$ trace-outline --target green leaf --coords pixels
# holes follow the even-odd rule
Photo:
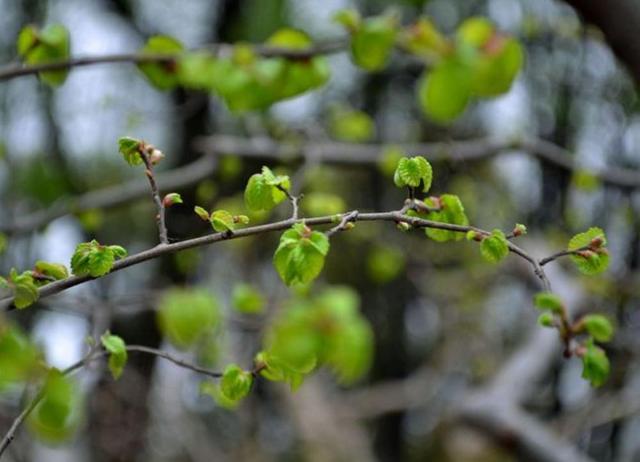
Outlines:
[[[210,221],[210,214],[203,207],[199,206],[194,206],[194,211],[202,220],[206,221]]]
[[[347,384],[353,383],[368,371],[371,365],[373,357],[373,333],[368,323],[359,319],[351,319],[342,325],[341,328],[331,335],[328,344],[327,351],[326,362],[338,376],[338,380],[342,383]]]
[[[42,398],[29,415],[28,420],[29,428],[38,438],[51,443],[59,443],[70,439],[78,428],[81,418],[81,402],[79,392],[74,382],[57,370],[51,369],[42,390]]]
[[[564,304],[560,298],[560,297],[553,293],[549,292],[540,292],[535,295],[534,299],[534,303],[535,307],[541,310],[548,310],[554,313],[559,314],[563,313],[565,309]]]
[[[129,137],[122,137],[118,139],[118,147],[119,151],[123,156],[126,162],[131,166],[136,166],[142,164],[143,160],[139,152],[142,141]]]
[[[245,204],[250,211],[270,210],[282,201],[286,199],[286,194],[277,187],[290,190],[290,181],[288,176],[276,176],[268,167],[264,166],[261,173],[252,175],[248,182],[244,192]]]
[[[428,18],[424,17],[419,17],[417,22],[404,30],[399,38],[401,46],[409,52],[430,61],[434,61],[445,56],[450,50],[451,45],[447,39],[442,35]]]
[[[281,236],[280,243],[274,255],[274,264],[281,278],[287,286],[308,284],[319,275],[324,265],[324,261],[329,249],[329,239],[322,233],[311,230],[303,224],[297,223]]]
[[[288,28],[281,28],[269,37],[266,43],[271,46],[283,49],[296,50],[305,49],[312,45],[312,42],[310,38],[304,31],[298,29]]]
[[[79,276],[84,276],[99,277],[109,273],[115,262],[116,258],[121,258],[127,255],[126,250],[120,246],[106,246],[99,244],[95,239],[90,242],[82,243],[77,246],[71,260],[71,268],[74,275]]]
[[[40,30],[36,27],[32,25],[24,27],[18,37],[17,45],[18,53],[23,60],[28,64],[34,65],[60,61],[68,59],[70,46],[68,30],[60,24],[51,24]],[[62,69],[62,70],[39,72],[40,79],[47,84],[55,87],[63,84],[67,77],[68,73],[68,69]]]
[[[590,250],[583,250],[577,255],[571,255],[570,258],[576,265],[579,271],[587,275],[593,275],[601,273],[607,269],[609,262],[609,255],[605,247],[607,243],[605,234],[603,230],[596,227],[592,227],[587,231],[573,236],[568,245],[568,250],[573,251],[590,246]]]
[[[428,214],[416,214],[416,215],[438,222],[453,224],[463,226],[468,226],[469,222],[464,210],[464,208],[458,196],[449,194],[445,194],[437,198],[429,198],[424,201],[427,206],[438,209]],[[455,231],[427,228],[425,231],[426,235],[432,239],[439,242],[456,241],[465,238],[464,233]]]
[[[178,193],[170,193],[165,195],[163,199],[163,203],[164,207],[170,207],[170,206],[183,203],[183,201],[180,194]]]
[[[365,112],[345,107],[339,106],[334,108],[330,113],[329,128],[331,135],[336,139],[349,142],[363,142],[371,140],[375,135],[375,126],[374,122],[370,116]]]
[[[507,38],[497,35],[486,47],[489,50],[476,57],[472,64],[473,69],[472,90],[475,95],[483,97],[490,97],[499,95],[508,91],[521,68],[524,60],[524,53],[520,44],[514,38]]]
[[[595,387],[599,387],[605,383],[609,375],[610,369],[609,361],[604,350],[593,344],[593,339],[589,339],[585,345],[586,351],[582,357],[583,367],[582,377],[590,381],[591,385]]]
[[[471,17],[464,21],[457,29],[456,34],[458,41],[474,47],[481,47],[492,37],[495,31],[495,28],[489,20],[483,17]]]
[[[219,321],[219,306],[216,298],[206,291],[198,289],[176,289],[167,290],[160,300],[157,319],[161,331],[170,342],[179,349],[188,349],[213,330]]]
[[[128,356],[125,342],[121,337],[113,335],[107,331],[101,338],[101,342],[105,349],[110,353],[108,363],[109,368],[112,374],[113,378],[117,380],[121,376],[127,361]]]
[[[470,101],[472,81],[472,73],[470,69],[455,59],[450,58],[440,62],[433,70],[425,73],[419,83],[418,92],[419,99],[423,112],[435,121],[442,123],[449,123],[462,114]]]
[[[304,372],[297,371],[289,366],[282,360],[265,351],[257,353],[255,360],[256,366],[263,366],[260,372],[260,375],[270,381],[284,382],[288,383],[294,392],[303,382],[305,374],[311,372],[315,366],[316,362],[315,355],[312,360],[307,364]]]
[[[221,393],[231,401],[238,401],[245,397],[250,392],[253,382],[253,376],[250,372],[245,371],[235,364],[230,364],[225,368],[222,379],[221,378],[220,389]]]
[[[19,328],[10,324],[0,323],[0,372],[0,392],[9,386],[17,383],[35,379],[44,372],[43,367],[44,363],[37,348]]]
[[[349,8],[350,9],[342,9],[336,12],[332,17],[333,21],[343,26],[350,32],[354,32],[360,28],[361,20],[360,14],[357,10]]]
[[[365,19],[353,33],[351,44],[351,51],[354,62],[359,66],[368,71],[378,71],[385,67],[389,60],[395,41],[397,30],[397,18],[393,15],[386,15]]]
[[[40,274],[53,278],[56,280],[66,279],[69,275],[67,268],[61,264],[44,261],[40,260],[35,262],[35,271]]]
[[[553,327],[554,325],[554,317],[552,313],[547,311],[540,314],[538,318],[538,324],[543,327]]]
[[[179,82],[178,66],[174,60],[158,63],[139,63],[138,67],[141,71],[153,85],[162,90],[167,90],[176,86]],[[140,52],[143,54],[176,56],[181,53],[184,49],[182,44],[176,39],[172,37],[163,35],[151,36]]]
[[[423,187],[423,192],[427,192],[430,189],[432,181],[432,168],[428,161],[423,156],[418,156],[410,158],[402,158],[398,163],[394,176],[394,182],[396,186],[401,187],[409,186],[410,187],[415,188],[419,187],[422,181]]]
[[[609,342],[613,336],[614,329],[609,319],[602,315],[593,314],[585,316],[582,320],[582,322],[587,332],[598,342]]]
[[[199,90],[205,90],[212,91],[216,88],[214,84],[218,76],[218,65],[215,57],[208,51],[196,51],[185,53],[178,58],[177,71],[177,77],[180,84],[184,87]]]
[[[229,410],[234,410],[238,405],[240,401],[235,401],[230,399],[222,393],[220,384],[212,381],[203,381],[200,386],[200,392],[207,395],[211,396],[218,405],[223,408]]]
[[[498,229],[494,229],[491,235],[483,239],[480,244],[480,251],[482,256],[488,261],[492,263],[497,263],[507,256],[509,252],[508,242],[503,232]]]
[[[257,314],[262,312],[264,308],[265,302],[260,292],[253,287],[247,284],[237,284],[234,288],[232,298],[233,306],[238,312],[246,314]]]
[[[20,274],[14,269],[12,269],[9,278],[9,285],[13,292],[14,299],[13,303],[17,309],[23,309],[31,305],[37,301],[39,297],[38,287],[30,271],[26,271]]]
[[[216,210],[211,214],[210,219],[211,224],[214,230],[217,232],[233,231],[235,228],[234,216],[229,212],[225,210]]]

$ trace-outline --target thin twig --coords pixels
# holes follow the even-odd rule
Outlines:
[[[357,220],[359,212],[356,210],[351,212],[343,214],[339,224],[329,230],[325,233],[327,237],[330,237],[337,233],[346,229],[348,224],[353,222]]]
[[[556,253],[552,255],[539,260],[539,265],[543,266],[555,260],[564,256],[576,255],[585,250],[590,250],[591,246],[587,245],[573,250],[564,250]]]
[[[299,220],[299,202],[303,196],[301,193],[297,196],[292,195],[289,190],[285,188],[280,185],[277,185],[276,188],[283,192],[292,205],[292,220]]]
[[[148,146],[142,145],[139,150],[140,156],[145,164],[146,170],[145,172],[150,185],[152,197],[156,207],[157,213],[156,218],[158,229],[159,237],[161,244],[168,244],[169,242],[165,217],[165,207],[158,187],[154,176],[153,163],[151,159],[149,151],[154,148]]]

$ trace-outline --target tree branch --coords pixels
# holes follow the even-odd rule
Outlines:
[[[145,173],[150,185],[152,197],[156,207],[157,212],[156,219],[158,227],[159,239],[161,244],[168,244],[169,242],[165,219],[165,207],[158,187],[154,175],[154,163],[151,157],[154,149],[151,145],[147,146],[142,145],[139,151],[140,156],[146,168]]]

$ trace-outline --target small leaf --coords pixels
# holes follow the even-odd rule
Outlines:
[[[71,268],[74,275],[79,276],[84,276],[99,277],[109,273],[116,259],[126,256],[127,252],[122,246],[104,246],[100,244],[95,240],[90,241],[92,242],[82,243],[77,246],[71,260]]]
[[[560,298],[560,297],[553,293],[549,292],[540,292],[535,295],[534,299],[534,303],[535,307],[541,310],[548,310],[554,313],[559,314],[563,313],[565,309],[564,304]]]
[[[235,364],[230,364],[225,368],[222,379],[221,378],[220,389],[221,393],[231,401],[238,401],[245,397],[250,392],[253,382],[253,375],[249,372],[245,371]]]
[[[20,274],[14,269],[12,269],[9,278],[9,285],[13,292],[14,299],[13,303],[17,309],[22,309],[28,307],[37,301],[39,297],[38,287],[30,271],[26,271]]]
[[[186,349],[192,346],[202,338],[210,333],[219,321],[219,305],[216,299],[206,291],[198,289],[182,289],[174,288],[164,293],[159,303],[157,320],[161,331],[174,346],[181,349]]]
[[[141,71],[153,85],[162,90],[167,90],[176,86],[180,80],[175,61],[167,61],[159,63],[141,63],[137,65]],[[181,53],[184,49],[182,44],[176,39],[172,37],[163,35],[151,36],[140,52],[143,54],[160,55],[175,56]]]
[[[432,70],[426,73],[419,82],[418,93],[420,104],[425,114],[437,122],[444,123],[449,123],[462,114],[470,101],[472,78],[470,69],[455,59],[447,59],[442,61]]]
[[[609,342],[613,335],[614,329],[609,319],[602,315],[593,314],[583,317],[582,322],[587,332],[598,342]]]
[[[57,280],[66,279],[69,275],[66,266],[61,264],[48,262],[40,260],[35,263],[35,271],[41,274],[46,276],[51,277]]]
[[[225,210],[215,210],[210,216],[210,221],[213,228],[216,232],[234,231],[235,227],[235,223],[233,215],[229,212]]]
[[[142,141],[129,137],[122,137],[118,139],[118,145],[119,151],[123,156],[126,162],[131,166],[136,166],[142,164],[143,160],[139,152]]]
[[[585,345],[586,350],[582,357],[583,367],[582,377],[590,381],[591,385],[595,387],[599,387],[605,383],[609,375],[610,369],[610,364],[605,352],[593,343],[593,339],[589,339]]]
[[[168,193],[163,199],[163,203],[164,207],[170,207],[170,206],[183,203],[183,201],[180,194],[178,193]]]
[[[194,206],[194,211],[202,220],[206,221],[210,221],[210,215],[203,207],[199,206]]]
[[[497,263],[509,254],[508,242],[503,232],[498,229],[494,229],[491,235],[484,238],[480,244],[481,255],[488,261],[492,263]]]
[[[553,327],[554,325],[554,318],[553,314],[550,313],[552,312],[542,312],[538,318],[538,324],[543,327]]]
[[[396,186],[401,187],[408,186],[414,188],[419,187],[422,181],[423,187],[423,192],[427,192],[430,189],[432,180],[432,168],[428,161],[423,156],[417,156],[410,158],[402,158],[398,163],[394,176],[394,182]]]
[[[324,261],[329,249],[329,240],[323,233],[312,231],[303,224],[298,223],[294,225],[281,236],[280,243],[274,255],[274,264],[281,278],[287,286],[308,284],[319,275],[324,265]]]
[[[596,227],[592,227],[587,231],[573,236],[568,245],[568,250],[571,251],[591,246],[591,250],[585,250],[576,255],[571,255],[570,258],[576,265],[579,271],[587,275],[593,275],[601,273],[607,269],[609,262],[609,255],[605,247],[607,243],[605,234],[603,230]],[[599,243],[597,248],[591,244],[595,240]]]
[[[469,222],[461,202],[458,196],[450,194],[445,194],[437,198],[429,198],[425,200],[425,204],[429,207],[435,208],[437,210],[426,215],[422,214],[416,214],[419,216],[424,217],[433,221],[458,225],[463,226],[468,226]],[[425,232],[428,237],[439,242],[456,241],[464,238],[465,234],[461,232],[431,228],[427,228]]]
[[[128,356],[125,343],[121,337],[113,335],[107,331],[101,338],[101,342],[105,349],[110,353],[108,363],[109,368],[112,374],[113,378],[117,380],[121,375],[126,364]]]
[[[353,33],[351,45],[352,58],[357,65],[369,71],[378,71],[385,67],[388,61],[395,42],[397,30],[397,18],[393,15],[385,15],[376,17],[368,18],[362,21]]]
[[[69,58],[69,52],[70,46],[68,30],[62,24],[51,24],[40,30],[36,27],[32,25],[24,27],[19,35],[17,45],[18,53],[27,64],[43,64],[51,62],[63,61]],[[39,72],[39,76],[42,81],[51,86],[55,87],[63,84],[68,75],[68,69],[63,69],[59,70]]]
[[[271,170],[265,166],[260,174],[255,174],[250,177],[244,192],[245,204],[250,211],[270,210],[282,201],[286,199],[286,194],[277,187],[290,190],[290,181],[288,176],[275,176]]]
[[[265,302],[260,292],[248,284],[239,284],[234,287],[232,296],[233,306],[238,312],[246,314],[257,314],[263,311]]]
[[[348,31],[353,32],[359,29],[361,22],[361,18],[359,13],[357,10],[349,8],[350,9],[342,9],[336,12],[332,17],[333,21],[345,27]]]
[[[108,248],[113,254],[115,259],[120,259],[125,257],[129,254],[128,253],[124,247],[117,245],[112,245],[108,246]]]

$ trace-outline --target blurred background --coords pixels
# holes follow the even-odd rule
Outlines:
[[[640,460],[640,376],[638,367],[638,229],[640,142],[632,42],[638,6],[633,0],[607,2],[608,14],[594,12],[594,3],[544,0],[406,0],[402,1],[296,0],[0,0],[0,62],[16,61],[15,40],[24,24],[59,22],[70,28],[72,56],[134,52],[153,34],[171,34],[190,48],[209,43],[261,42],[283,25],[303,29],[318,41],[344,36],[343,29],[330,20],[336,9],[354,7],[365,16],[396,5],[405,23],[425,14],[446,33],[470,16],[483,15],[519,39],[526,49],[525,68],[506,95],[474,104],[451,126],[436,125],[423,116],[416,101],[415,85],[422,69],[400,52],[381,73],[367,73],[353,66],[347,53],[330,54],[331,79],[325,87],[261,111],[235,116],[214,96],[185,90],[157,91],[132,64],[106,64],[73,69],[64,85],[52,91],[32,75],[0,83],[0,228],[7,238],[0,269],[29,268],[36,259],[68,262],[77,243],[93,239],[125,246],[131,255],[157,242],[153,205],[139,170],[126,167],[117,151],[117,138],[127,134],[153,143],[167,155],[159,170],[179,169],[179,178],[159,177],[162,191],[178,190],[187,203],[242,212],[242,192],[249,176],[266,164],[292,176],[295,191],[304,191],[303,212],[310,215],[330,210],[391,211],[401,207],[405,193],[395,187],[388,168],[374,155],[344,163],[301,154],[307,142],[320,149],[337,140],[389,144],[444,142],[435,161],[433,194],[459,194],[472,224],[490,229],[526,224],[530,233],[518,243],[539,258],[564,248],[571,235],[597,225],[607,232],[612,264],[605,275],[587,279],[564,261],[548,265],[552,284],[576,313],[599,310],[617,321],[616,339],[607,347],[613,373],[604,388],[593,389],[582,379],[580,359],[563,360],[555,335],[538,327],[531,297],[540,288],[529,267],[514,257],[494,267],[482,261],[473,242],[437,244],[418,232],[403,234],[387,223],[363,223],[335,238],[319,285],[340,284],[355,288],[375,334],[375,358],[370,373],[353,387],[340,387],[329,373],[318,372],[295,394],[282,384],[259,381],[253,393],[236,410],[226,410],[200,391],[200,376],[150,356],[133,355],[121,379],[115,382],[98,362],[77,375],[85,395],[84,423],[73,441],[57,446],[44,445],[22,430],[5,457],[9,461],[334,461],[389,461]],[[194,249],[141,264],[42,301],[33,309],[10,314],[44,349],[48,363],[63,369],[83,356],[86,337],[110,329],[128,342],[172,350],[157,330],[154,311],[159,292],[173,285],[201,285],[214,291],[223,302],[225,322],[213,361],[220,368],[231,361],[250,365],[267,318],[290,295],[270,263],[279,235],[273,234]],[[188,206],[170,208],[167,218],[170,238],[175,241],[211,232]],[[232,289],[241,282],[253,285],[267,300],[265,314],[241,314],[231,308]],[[100,197],[78,204],[71,215],[56,213],[81,194],[106,188],[110,197],[138,180],[138,198],[103,206]],[[455,146],[466,139],[475,146],[489,139],[503,147],[489,155],[456,159]],[[0,397],[0,431],[4,432],[20,409],[19,393]],[[287,218],[290,212],[285,203],[257,221]],[[527,138],[528,148],[508,148],[510,141]],[[601,29],[586,23],[582,17],[599,22]]]

